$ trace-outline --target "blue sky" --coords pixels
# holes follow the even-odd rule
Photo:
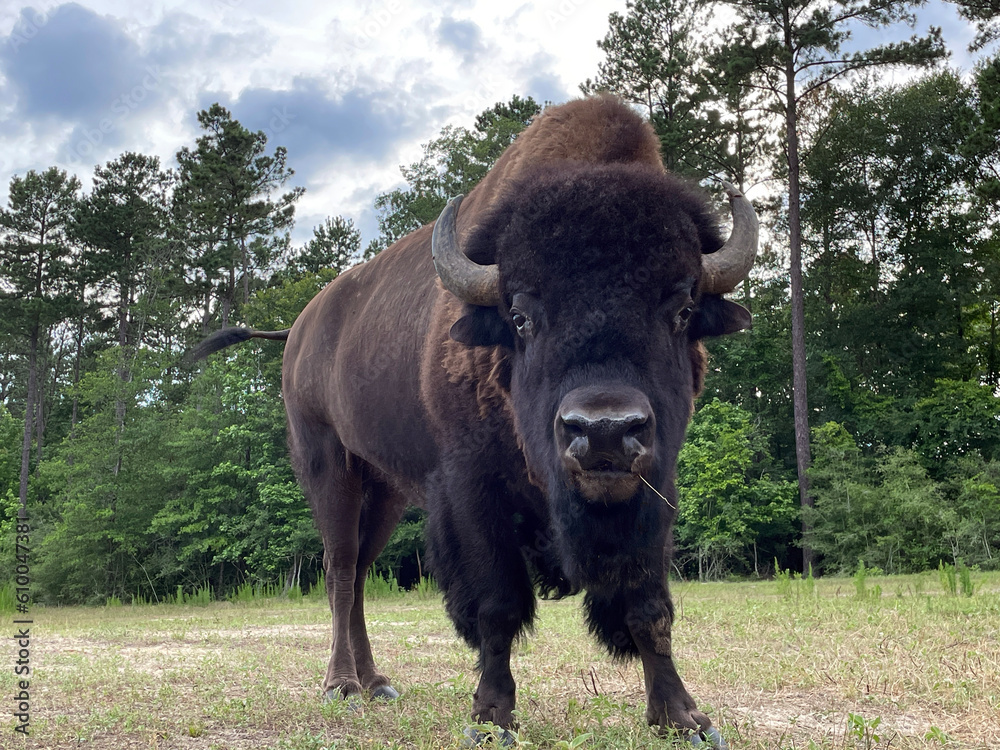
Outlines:
[[[449,124],[470,126],[476,113],[515,94],[559,102],[577,95],[579,82],[594,75],[601,56],[595,42],[606,34],[608,13],[625,10],[625,0],[554,0],[510,5],[482,0],[360,0],[317,3],[310,0],[162,0],[152,3],[106,0],[20,5],[16,0],[0,6],[0,199],[5,203],[10,176],[54,165],[74,171],[88,187],[93,167],[129,150],[159,155],[165,166],[174,166],[174,154],[199,135],[195,113],[218,100],[247,127],[268,132],[270,144],[287,146],[295,183],[308,189],[299,205],[295,240],[301,243],[328,214],[353,217],[368,241],[376,234],[374,196],[403,183],[398,167],[420,158],[420,146]],[[936,3],[924,9],[918,30],[930,23],[942,26],[955,54],[950,64],[967,69],[972,64],[963,50],[973,34],[949,6]],[[882,40],[860,31],[858,44]],[[914,33],[900,28],[899,38]]]

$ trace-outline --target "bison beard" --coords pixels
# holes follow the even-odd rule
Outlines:
[[[726,745],[685,689],[672,662],[672,610],[666,581],[676,496],[673,480],[676,459],[706,364],[699,339],[747,328],[749,313],[719,295],[732,290],[749,268],[756,245],[756,219],[747,200],[730,188],[735,229],[724,245],[703,194],[663,172],[657,136],[637,114],[613,98],[596,97],[549,109],[521,135],[462,204],[454,200],[433,227],[423,227],[364,264],[345,272],[311,301],[288,333],[282,378],[292,460],[324,541],[326,579],[333,620],[331,655],[323,689],[330,699],[398,695],[376,667],[366,632],[362,594],[367,573],[409,502],[427,508],[431,565],[458,633],[479,652],[480,682],[473,701],[473,717],[512,728],[516,686],[510,669],[511,645],[534,621],[537,589],[560,596],[582,589],[590,629],[616,658],[640,657],[644,671],[648,722],[665,730],[678,729],[719,749]],[[202,354],[250,337],[285,337],[285,332],[229,331],[209,338]]]

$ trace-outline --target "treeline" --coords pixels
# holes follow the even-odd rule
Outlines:
[[[809,91],[797,100],[802,274],[811,458],[807,507],[801,508],[793,403],[791,271],[787,111],[775,106],[758,66],[730,67],[694,33],[704,2],[637,0],[610,19],[605,62],[584,91],[609,90],[648,110],[670,168],[695,179],[722,176],[749,188],[764,222],[764,245],[756,271],[735,297],[754,312],[754,329],[710,344],[710,374],[678,466],[677,568],[685,576],[761,575],[799,563],[804,543],[824,572],[852,571],[859,562],[891,572],[922,570],[944,561],[995,568],[1000,550],[1000,244],[996,232],[1000,199],[1000,59],[983,59],[973,72],[932,69],[901,84],[887,84],[874,67]],[[446,128],[403,173],[409,187],[378,196],[380,235],[365,248],[351,221],[332,216],[303,248],[290,243],[296,199],[286,153],[215,105],[198,115],[204,135],[177,154],[178,169],[166,171],[154,157],[129,152],[94,171],[90,187],[57,168],[13,178],[8,207],[0,212],[0,533],[1,570],[13,571],[13,524],[23,497],[31,516],[35,597],[51,602],[104,602],[108,597],[153,599],[209,585],[219,597],[247,582],[305,586],[319,575],[322,547],[288,463],[280,388],[280,344],[243,345],[194,368],[182,360],[184,350],[221,325],[287,328],[305,304],[338,273],[437,216],[448,196],[469,191],[539,109],[534,101],[517,97],[483,112],[470,128]],[[422,517],[411,511],[376,566],[407,584],[422,572]]]

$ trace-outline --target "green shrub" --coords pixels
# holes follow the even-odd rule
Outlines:
[[[377,574],[372,570],[368,575],[365,584],[365,597],[373,599],[386,598],[400,596],[404,593],[399,587],[394,577],[386,577],[381,574]]]

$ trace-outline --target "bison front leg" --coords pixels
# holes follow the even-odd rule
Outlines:
[[[696,703],[684,686],[673,662],[671,632],[673,613],[669,606],[647,606],[631,611],[627,617],[628,628],[639,652],[643,665],[647,702],[646,717],[649,724],[658,727],[662,731],[677,730],[688,735],[693,745],[701,745],[708,741],[710,747],[720,750],[726,750],[726,743],[707,715],[697,709]]]
[[[515,684],[510,667],[511,648],[514,640],[533,619],[535,604],[534,593],[524,559],[520,552],[512,522],[507,513],[497,513],[498,505],[488,487],[477,487],[478,501],[451,501],[458,493],[444,496],[432,505],[428,523],[428,538],[434,575],[444,594],[447,610],[458,632],[469,645],[479,651],[480,680],[474,695],[472,717],[478,723],[491,722],[505,730],[514,728]],[[504,733],[502,740],[506,745],[514,740],[510,733]],[[472,730],[469,735],[478,741],[480,736]]]
[[[527,574],[519,557],[522,570],[510,571],[502,557],[491,555],[493,565],[482,567],[473,564],[468,566],[467,571],[479,569],[482,575],[475,580],[453,581],[446,591],[449,611],[460,633],[471,645],[478,646],[480,679],[473,697],[472,719],[480,724],[490,722],[506,730],[516,727],[513,713],[516,703],[516,687],[510,666],[512,643],[531,618],[533,613],[533,594]],[[465,598],[475,592],[472,598]]]

